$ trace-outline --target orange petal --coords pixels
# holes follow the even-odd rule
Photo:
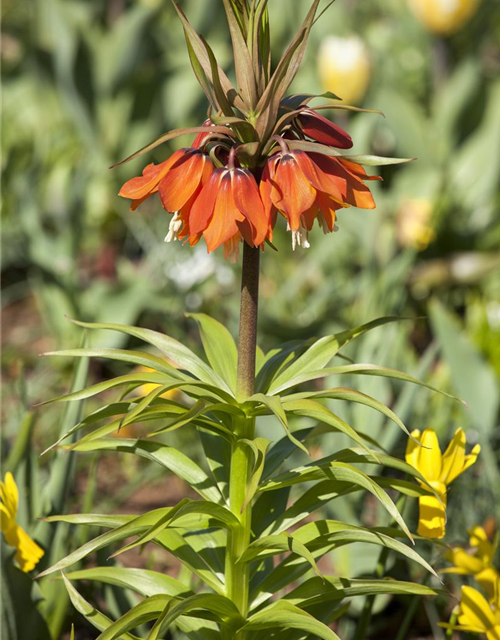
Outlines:
[[[186,204],[196,191],[203,177],[206,163],[211,166],[211,162],[205,155],[195,151],[191,151],[186,153],[174,164],[169,169],[159,184],[159,192],[160,198],[165,209],[172,212],[180,210]]]
[[[374,181],[372,180],[381,181],[384,179],[380,176],[374,175],[368,175],[365,170],[362,166],[356,163],[350,161],[345,158],[339,158],[340,161],[350,173],[354,174],[364,180]]]
[[[252,228],[252,237],[253,243],[257,246],[261,245],[265,240],[268,233],[270,222],[270,214],[266,214],[255,178],[250,172],[242,169],[236,169],[231,172],[232,176],[232,189],[235,204],[241,213],[245,216]],[[246,240],[245,234],[242,232]]]
[[[231,172],[224,170],[220,181],[214,208],[213,215],[207,227],[203,233],[209,252],[214,250],[235,235],[239,230],[237,222],[243,222],[245,217],[236,206],[232,191],[232,187]]]
[[[330,157],[320,154],[315,153],[313,154],[305,154],[308,161],[301,163],[301,165],[307,178],[316,189],[325,193],[340,203],[344,202],[347,195],[347,180],[345,176],[345,171],[343,176],[339,174],[337,163]]]
[[[155,191],[160,181],[172,165],[184,154],[185,150],[181,149],[172,155],[169,159],[158,165],[150,164],[146,166],[141,177],[132,178],[123,185],[119,192],[119,196],[136,200],[143,200]]]
[[[276,182],[280,190],[282,195],[279,201],[274,201],[275,206],[286,215],[292,232],[300,230],[300,219],[301,215],[310,209],[314,202],[316,197],[316,191],[307,179],[301,169],[300,164],[300,159],[303,152],[297,152],[282,155],[276,170]]]
[[[214,171],[206,184],[196,198],[189,215],[189,226],[191,234],[198,234],[205,231],[213,215],[218,193],[220,186],[221,176],[224,171],[219,169]]]

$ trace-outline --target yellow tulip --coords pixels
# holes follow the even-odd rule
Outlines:
[[[454,625],[442,624],[440,626],[460,631],[485,634],[488,640],[500,640],[500,611],[497,604],[490,605],[481,593],[473,588],[468,586],[463,586],[461,593],[461,600],[458,618],[458,624]]]
[[[412,11],[419,21],[423,23],[431,32],[441,35],[447,35],[458,31],[474,14],[479,4],[480,0],[409,0],[409,5]]]
[[[330,91],[338,96],[347,104],[357,104],[361,102],[367,90],[369,84],[371,73],[370,59],[366,48],[362,40],[354,36],[345,38],[330,36],[323,40],[319,50],[318,63],[318,68],[321,82],[325,91]]]
[[[466,438],[462,429],[457,430],[446,451],[442,454],[439,446],[439,442],[435,431],[427,428],[422,434],[417,430],[413,431],[412,435],[415,440],[409,439],[406,452],[406,461],[421,473],[438,495],[440,500],[435,495],[421,496],[419,500],[419,519],[418,534],[425,537],[439,539],[445,536],[447,488],[455,479],[475,462],[480,451],[480,446],[476,445],[468,456],[465,452]]]
[[[463,575],[473,575],[478,583],[484,590],[487,594],[490,600],[493,600],[498,592],[498,588],[500,576],[496,569],[493,567],[492,563],[495,552],[495,546],[489,540],[483,527],[477,526],[469,531],[470,536],[469,541],[471,551],[458,547],[449,550],[444,556],[455,565],[453,567],[445,569],[441,573],[451,573]]]
[[[5,474],[4,482],[0,482],[0,495],[1,529],[7,544],[17,549],[15,557],[22,571],[27,572],[33,570],[36,565],[45,553],[16,522],[19,498],[18,488],[11,473],[9,472]]]

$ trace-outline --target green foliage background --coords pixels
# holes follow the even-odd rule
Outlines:
[[[468,409],[420,389],[404,390],[385,379],[358,380],[358,388],[393,406],[411,428],[434,427],[445,443],[457,426],[465,426],[469,442],[483,445],[480,463],[453,487],[450,496],[449,540],[464,540],[466,528],[498,514],[491,508],[500,495],[499,449],[500,301],[500,2],[484,0],[470,22],[446,40],[427,32],[401,0],[338,0],[314,29],[304,66],[293,88],[310,92],[321,91],[317,67],[317,51],[324,36],[357,34],[365,41],[372,59],[372,81],[362,106],[381,109],[387,118],[360,113],[343,122],[355,140],[355,152],[418,157],[411,165],[383,169],[384,183],[373,188],[378,205],[374,212],[344,211],[340,215],[338,235],[324,237],[318,229],[311,235],[311,249],[293,253],[284,230],[277,234],[278,254],[266,249],[262,269],[260,340],[265,349],[289,339],[317,336],[387,315],[407,316],[411,321],[381,328],[365,337],[349,354],[355,360],[403,369],[467,400]],[[190,69],[180,26],[167,0],[37,0],[21,2],[4,0],[2,7],[3,133],[2,139],[3,255],[3,440],[5,456],[18,475],[28,497],[19,517],[27,529],[46,508],[35,499],[37,482],[29,472],[34,456],[53,441],[64,424],[58,407],[27,415],[33,404],[69,390],[71,364],[37,357],[40,351],[80,346],[81,332],[65,316],[88,321],[133,324],[156,328],[197,346],[195,323],[184,316],[184,311],[209,313],[237,333],[239,273],[218,254],[208,256],[203,242],[194,249],[163,243],[170,217],[152,199],[133,214],[117,195],[121,183],[141,171],[143,159],[111,171],[107,167],[170,128],[200,124],[207,108]],[[155,473],[146,462],[138,475],[129,467],[118,470],[104,459],[96,476],[100,490],[92,500],[95,512],[119,506]],[[196,28],[206,36],[224,67],[231,58],[222,5],[214,0],[180,0]],[[423,250],[402,246],[397,232],[417,199],[432,209],[433,241]],[[303,0],[270,0],[276,58],[291,35],[306,4]],[[406,443],[397,430],[362,406],[347,417],[388,448],[401,455]],[[76,460],[64,510],[82,501],[83,488],[94,475],[86,459]],[[373,571],[376,554],[351,556],[347,552],[337,561],[356,575]],[[42,483],[53,474],[58,454],[35,465]],[[126,339],[103,333],[92,344],[119,347]],[[114,490],[110,474],[131,479],[127,489]],[[277,426],[264,421],[267,438],[278,438]],[[161,147],[151,159],[164,160],[174,147]],[[94,366],[88,376],[98,382],[107,372]],[[359,522],[355,510],[342,516]],[[60,626],[68,631],[63,610]]]

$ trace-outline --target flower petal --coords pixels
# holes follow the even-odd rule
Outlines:
[[[316,197],[316,192],[310,183],[306,178],[300,167],[300,159],[303,152],[297,152],[282,155],[276,170],[276,182],[281,192],[281,197],[278,201],[274,200],[273,203],[277,209],[283,212],[287,218],[292,231],[298,231],[300,228],[300,217],[305,212],[313,205]]]
[[[323,144],[343,149],[347,149],[352,148],[353,142],[350,135],[340,127],[329,120],[320,114],[308,109],[304,109],[296,119],[302,131],[309,137]]]
[[[209,252],[214,250],[234,236],[239,230],[237,222],[243,222],[245,217],[236,206],[233,196],[232,189],[232,182],[230,172],[225,170],[220,180],[220,184],[215,203],[213,214],[207,227],[203,233]]]
[[[235,204],[248,221],[251,227],[253,244],[257,246],[261,245],[265,240],[269,230],[270,224],[270,214],[266,214],[255,178],[250,172],[242,169],[235,169],[232,173],[232,190]]]
[[[119,191],[119,196],[136,200],[144,199],[154,193],[160,181],[172,165],[185,153],[185,149],[180,149],[164,162],[158,165],[152,163],[146,166],[142,176],[133,178],[126,182]]]
[[[448,485],[463,472],[465,463],[465,455],[466,439],[464,431],[459,428],[455,433],[442,457],[442,473],[441,475],[442,481]]]
[[[194,234],[201,233],[206,229],[213,214],[218,192],[219,191],[221,178],[223,171],[219,169],[214,171],[209,179],[198,195],[191,209],[189,216],[189,226],[190,232]]]
[[[434,539],[439,539],[443,538],[445,534],[446,518],[446,514],[444,506],[439,501],[437,497],[433,495],[421,496],[419,499],[419,523],[417,533],[424,537]],[[445,493],[440,496],[444,504],[446,504],[446,495]]]
[[[416,467],[428,481],[441,481],[442,457],[438,439],[435,431],[427,428],[422,434],[420,440],[421,446],[418,455],[418,466]]]
[[[480,629],[484,634],[495,626],[495,617],[488,602],[480,592],[469,586],[462,586],[459,622],[462,625]]]
[[[159,194],[163,206],[167,211],[174,212],[183,208],[197,190],[204,175],[206,165],[211,174],[212,163],[205,155],[198,152],[188,151],[171,166],[159,184]]]

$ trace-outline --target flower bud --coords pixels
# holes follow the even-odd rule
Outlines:
[[[332,92],[341,98],[345,104],[357,104],[361,102],[365,95],[370,81],[371,71],[370,59],[365,45],[361,39],[355,36],[345,38],[330,36],[324,39],[320,47],[318,59],[318,68],[321,81],[324,89]]]
[[[435,232],[432,222],[433,206],[431,201],[423,199],[412,199],[404,202],[398,211],[397,216],[397,236],[401,246],[412,248],[422,251],[426,249],[431,242],[435,239]]]
[[[479,4],[480,0],[409,0],[409,5],[412,11],[419,21],[431,32],[440,35],[448,35],[457,31],[468,22],[475,13]]]

